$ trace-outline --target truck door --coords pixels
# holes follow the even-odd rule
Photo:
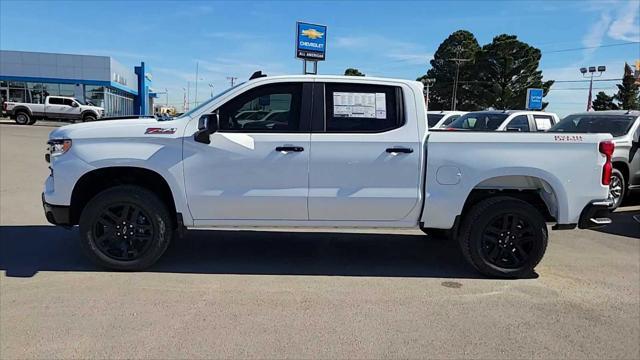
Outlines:
[[[328,83],[317,83],[314,92],[309,181],[309,220],[363,220],[394,221],[403,219],[415,208],[419,198],[421,140],[416,122],[406,122],[407,116],[417,116],[406,114],[402,88],[393,86],[364,84]]]
[[[45,101],[45,114],[47,118],[54,119],[65,119],[65,112],[66,106],[62,98],[54,97],[48,97]]]
[[[219,130],[210,136],[211,143],[207,145],[193,141],[193,136],[185,136],[184,159],[185,185],[191,214],[195,220],[203,220],[200,224],[206,224],[208,220],[307,220],[308,172],[310,148],[310,123],[308,102],[304,100],[310,98],[311,83],[273,83],[253,88],[227,102],[217,109],[220,119]],[[262,115],[246,118],[247,111]]]
[[[71,120],[75,120],[80,119],[80,107],[78,103],[71,99],[70,99],[64,98],[66,99],[61,99],[63,100],[62,115],[63,118]]]

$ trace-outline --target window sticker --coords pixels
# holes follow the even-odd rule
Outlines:
[[[547,130],[551,128],[551,120],[547,118],[544,118],[534,117],[536,124],[537,129],[540,130]]]
[[[371,118],[383,119],[386,118],[386,102],[385,93],[365,93],[343,92],[333,92],[333,112],[335,117]]]

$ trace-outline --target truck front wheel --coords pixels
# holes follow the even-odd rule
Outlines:
[[[17,124],[24,125],[28,125],[32,124],[31,122],[31,118],[27,112],[21,111],[17,113],[15,117],[15,121]]]
[[[464,217],[459,237],[459,241],[464,257],[480,272],[491,277],[517,278],[528,277],[532,275],[535,267],[541,260],[546,250],[548,235],[546,224],[543,217],[535,207],[519,199],[501,196],[486,199],[473,206]]]
[[[104,190],[89,201],[82,212],[79,223],[82,248],[90,258],[100,266],[115,270],[134,271],[139,271],[147,268],[156,262],[165,251],[173,235],[173,228],[169,211],[160,199],[153,193],[141,187],[127,185],[123,185]]]

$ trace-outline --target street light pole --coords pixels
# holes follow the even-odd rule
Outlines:
[[[169,89],[165,88],[166,100],[166,104],[167,108],[169,106],[168,95],[168,90]]]
[[[587,68],[586,67],[580,68],[580,72],[582,73],[583,77],[589,76],[590,78],[589,90],[587,102],[587,106],[586,110],[589,111],[593,109],[592,102],[592,92],[593,78],[602,76],[602,75],[606,70],[606,66],[599,66],[596,68],[595,66],[591,66]],[[596,71],[599,72],[597,76],[595,75]]]
[[[195,98],[194,102],[195,106],[197,106],[198,86],[198,75],[199,67],[199,63],[197,60],[196,64],[196,68],[195,83]]]
[[[213,98],[213,91],[214,85],[211,83],[208,84],[211,90],[210,91],[210,97]]]

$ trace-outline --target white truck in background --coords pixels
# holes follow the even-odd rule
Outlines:
[[[459,243],[465,258],[480,272],[493,277],[528,277],[544,255],[548,240],[547,223],[555,229],[590,228],[610,223],[608,194],[613,146],[610,134],[565,134],[501,132],[428,131],[421,83],[404,80],[342,76],[287,76],[267,77],[258,72],[248,81],[229,89],[174,120],[135,119],[76,124],[59,128],[50,133],[48,158],[51,170],[42,195],[45,214],[50,223],[65,226],[79,225],[82,249],[99,265],[116,270],[142,270],[152,265],[185,228],[246,227],[292,227],[421,228],[428,234],[446,232]],[[278,112],[277,120],[246,118],[247,111]]]
[[[43,104],[16,102],[7,101],[2,104],[4,113],[10,118],[16,121],[17,124],[24,125],[32,125],[38,120],[61,120],[80,121],[84,122],[96,120],[104,116],[104,109],[81,101],[72,97],[52,96],[47,96]]]

